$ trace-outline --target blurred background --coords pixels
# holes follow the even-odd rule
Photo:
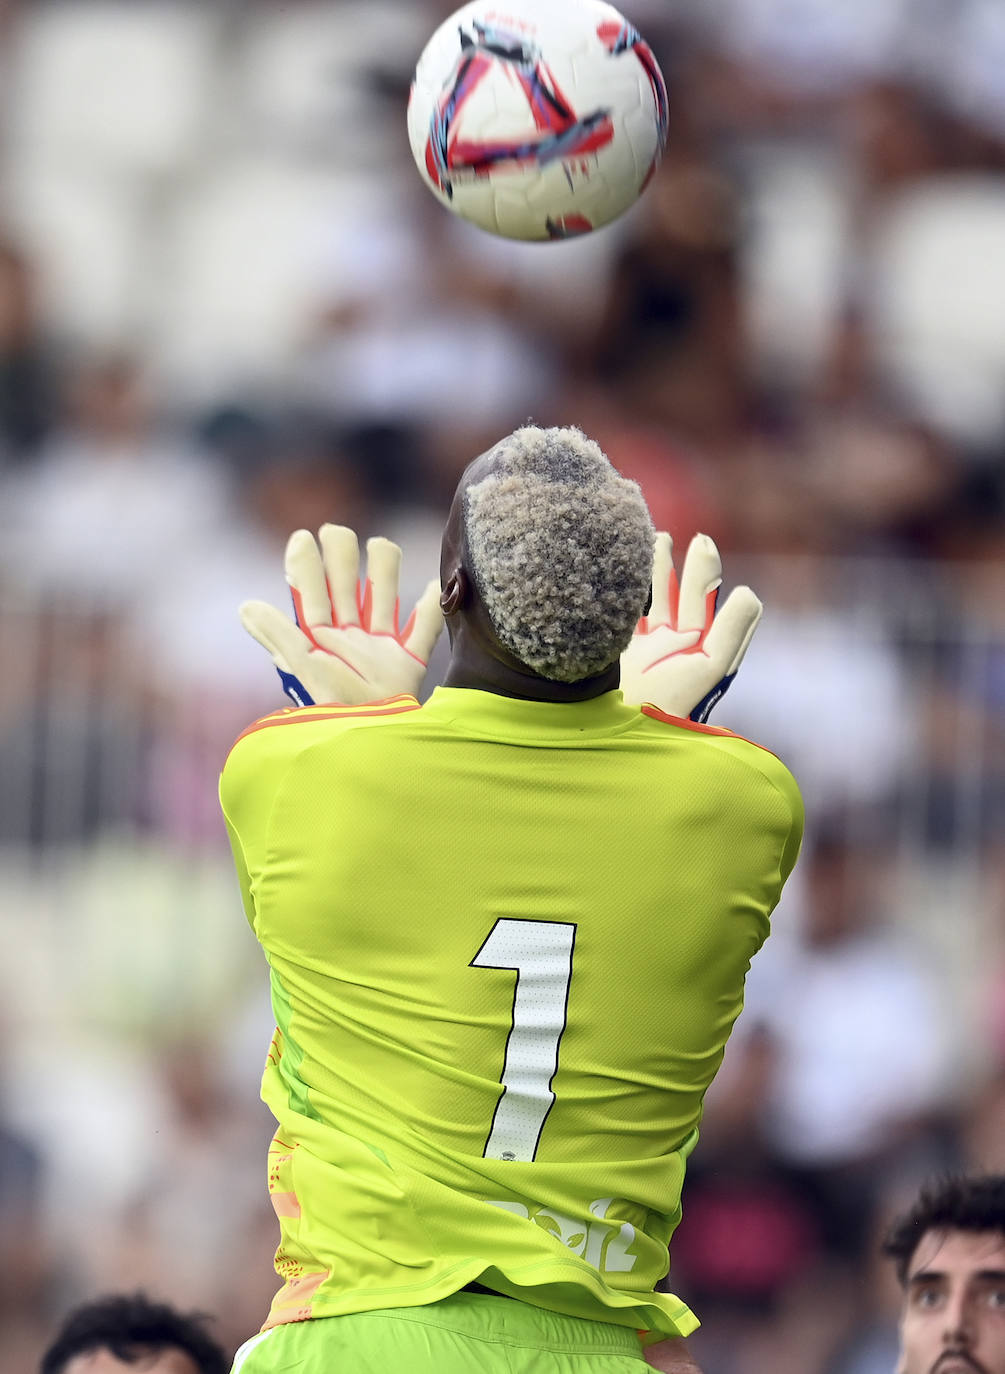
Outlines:
[[[236,604],[252,595],[285,604],[281,556],[288,532],[330,519],[397,539],[405,550],[403,605],[436,573],[439,530],[457,474],[469,459],[523,420],[582,425],[645,490],[657,521],[682,545],[698,529],[718,540],[729,585],[750,580],[768,607],[742,673],[713,718],[777,751],[801,780],[809,814],[805,853],[750,977],[748,1003],[709,1101],[674,1250],[672,1284],[705,1320],[693,1344],[708,1374],[890,1374],[898,1297],[876,1246],[885,1223],[932,1171],[1005,1168],[1005,5],[997,0],[628,0],[621,6],[654,47],[671,89],[671,145],[656,181],[624,220],[586,239],[548,246],[504,243],[452,219],[422,186],[408,152],[403,109],[415,57],[452,2],[406,0],[0,0],[0,1347],[5,1374],[28,1374],[67,1307],[109,1289],[132,1287],[214,1314],[216,1335],[232,1348],[258,1328],[274,1287],[264,1154],[271,1127],[256,1090],[271,1027],[264,964],[243,918],[216,799],[216,778],[230,741],[252,718],[285,703],[270,664],[237,625]]]

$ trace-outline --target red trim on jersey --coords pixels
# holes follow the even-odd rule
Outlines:
[[[667,713],[650,703],[646,703],[641,706],[642,713],[654,719],[698,733],[716,736],[739,739],[776,757],[773,751],[755,741],[724,728],[713,727]]]
[[[713,727],[703,724],[665,712],[651,703],[646,703],[641,706],[642,713],[653,718],[674,725],[700,733],[718,736],[735,737],[734,732],[723,728]]]
[[[388,716],[419,709],[419,701],[408,695],[400,695],[381,702],[371,703],[361,706],[345,706],[337,705],[283,708],[254,722],[238,736],[231,748],[249,735],[266,728],[297,723],[307,723],[330,719],[382,716]]]

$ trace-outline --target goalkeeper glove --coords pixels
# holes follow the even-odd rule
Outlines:
[[[621,658],[621,686],[625,701],[635,704],[651,703],[666,713],[703,723],[733,681],[762,613],[762,604],[748,586],[735,587],[717,614],[716,609],[721,579],[721,561],[715,542],[704,534],[695,535],[688,548],[679,582],[674,568],[671,537],[665,531],[657,534],[654,553],[651,606]]]
[[[238,612],[244,628],[271,654],[287,696],[298,706],[318,704],[359,705],[404,694],[417,695],[433,648],[443,627],[438,581],[429,582],[404,628],[398,629],[398,592],[401,549],[386,538],[371,538],[367,543],[367,578],[360,583],[358,536],[348,527],[324,524],[317,539],[306,529],[292,533],[285,551],[285,573],[292,595],[296,623],[267,602],[243,602]]]

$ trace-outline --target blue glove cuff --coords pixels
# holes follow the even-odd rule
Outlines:
[[[277,668],[284,693],[291,699],[296,706],[310,706],[315,704],[314,700],[297,677],[281,669]]]
[[[705,723],[712,710],[728,689],[736,676],[735,672],[723,677],[702,700],[698,702],[689,715],[689,719],[697,723]]]

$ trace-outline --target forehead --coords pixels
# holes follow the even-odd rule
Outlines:
[[[942,1273],[960,1278],[979,1271],[1005,1271],[1005,1235],[997,1231],[972,1232],[946,1229],[928,1231],[919,1242],[909,1264],[908,1280],[921,1273]]]
[[[188,1355],[177,1349],[160,1351],[143,1356],[129,1363],[119,1360],[107,1348],[76,1356],[65,1366],[65,1374],[199,1374],[196,1365]]]

